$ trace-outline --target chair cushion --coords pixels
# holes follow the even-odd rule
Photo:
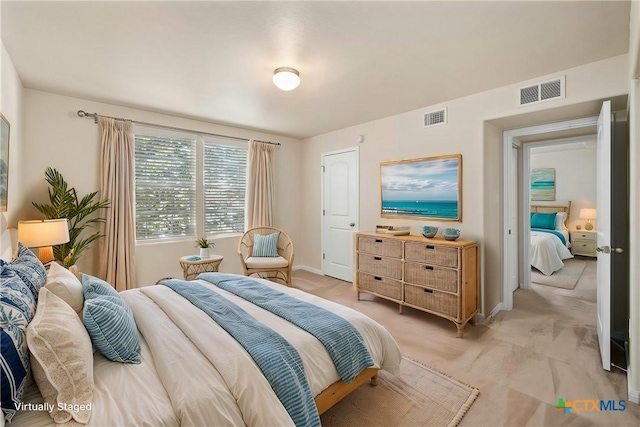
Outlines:
[[[280,233],[278,232],[267,235],[254,234],[254,244],[252,252],[252,257],[278,257],[277,249],[277,245]]]
[[[257,257],[253,256],[248,258],[244,261],[248,269],[260,269],[279,268],[283,268],[288,266],[288,261],[284,258],[280,256],[274,257]]]

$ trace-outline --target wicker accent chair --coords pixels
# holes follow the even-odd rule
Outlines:
[[[238,251],[245,276],[249,276],[256,274],[263,278],[271,280],[279,280],[288,286],[291,286],[291,274],[294,256],[294,246],[292,241],[288,235],[283,231],[277,228],[271,227],[257,227],[249,229],[245,232],[239,242]],[[268,235],[274,233],[279,233],[277,248],[278,257],[252,257],[255,234]]]

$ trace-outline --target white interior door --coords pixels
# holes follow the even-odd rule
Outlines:
[[[353,231],[358,230],[358,202],[359,198],[358,185],[358,148],[338,152],[323,154],[322,158],[323,174],[322,232],[323,240],[323,274],[350,282],[353,280]]]
[[[611,205],[611,109],[610,100],[603,103],[597,124],[597,244],[598,248],[597,263],[597,331],[603,369],[611,370],[610,349],[611,309],[611,276],[610,231],[611,223],[610,219]]]
[[[510,194],[509,203],[508,228],[509,250],[508,258],[509,272],[509,278],[511,290],[514,291],[519,287],[518,262],[518,173],[518,147],[512,146],[511,154],[512,158],[509,164],[509,190]]]

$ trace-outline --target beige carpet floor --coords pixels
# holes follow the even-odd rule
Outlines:
[[[587,262],[577,259],[568,259],[563,261],[564,263],[564,267],[548,276],[544,275],[534,268],[531,269],[531,281],[538,284],[550,286],[567,289],[573,289],[581,277]]]
[[[377,386],[361,386],[320,417],[323,427],[415,426],[444,426],[453,427],[457,425],[478,395],[479,389],[467,385],[447,375],[404,357],[398,376],[394,376],[384,371],[379,372],[379,382]]]
[[[407,307],[398,315],[398,304],[363,295],[362,300],[358,301],[350,283],[298,270],[293,273],[293,286],[360,311],[382,324],[396,340],[405,356],[432,367],[480,390],[480,394],[461,421],[459,427],[491,426],[528,427],[583,426],[640,427],[640,406],[628,402],[624,412],[572,412],[566,415],[555,408],[560,396],[567,401],[579,399],[627,399],[626,375],[619,370],[605,371],[601,368],[596,330],[596,304],[584,297],[575,295],[579,289],[596,289],[586,282],[595,283],[595,261],[584,257],[587,266],[575,289],[571,290],[539,285],[527,290],[517,290],[514,294],[514,310],[508,312],[502,311],[487,324],[467,325],[463,339],[456,338],[456,327],[452,322]]]

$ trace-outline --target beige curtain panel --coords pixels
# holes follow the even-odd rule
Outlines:
[[[100,186],[101,197],[110,199],[110,208],[106,210],[106,221],[100,228],[105,237],[101,239],[102,249],[99,264],[99,275],[119,291],[135,288],[135,218],[134,214],[135,198],[135,189],[134,185],[135,173],[134,154],[135,156],[133,125],[131,121],[116,120],[111,118],[99,117],[99,122],[101,130],[101,163]]]
[[[247,229],[260,226],[273,226],[274,186],[273,169],[275,145],[260,142],[250,141],[247,174],[246,199],[246,207]]]

